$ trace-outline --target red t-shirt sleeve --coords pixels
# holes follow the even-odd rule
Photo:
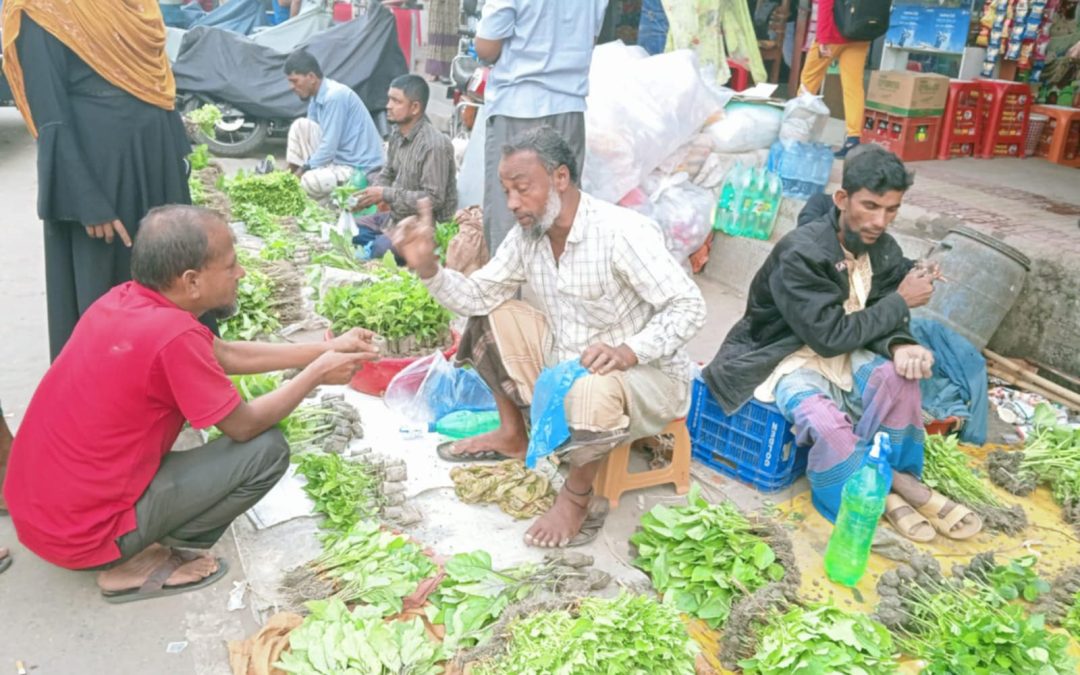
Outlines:
[[[164,374],[174,400],[180,411],[194,428],[203,429],[213,426],[229,415],[242,401],[236,388],[215,357],[213,351],[213,338],[209,331],[203,332],[197,329],[184,332],[169,343],[159,354],[159,364]]]

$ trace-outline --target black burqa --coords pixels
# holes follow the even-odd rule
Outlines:
[[[179,114],[143,102],[105,80],[65,45],[24,15],[15,45],[23,68],[27,102],[38,132],[38,212],[45,225],[46,288],[51,359],[55,360],[70,336],[80,315],[110,288],[130,279],[130,250],[116,237],[111,244],[89,237],[84,227],[119,220],[134,239],[140,219],[153,207],[173,203],[190,204],[185,156],[191,151]]]

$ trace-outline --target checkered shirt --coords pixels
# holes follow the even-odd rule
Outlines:
[[[561,259],[556,262],[547,236],[532,241],[520,226],[513,228],[488,264],[467,277],[453,270],[441,269],[425,283],[434,297],[451,310],[463,316],[484,316],[515,295],[524,284],[534,292],[536,306],[545,314],[549,328],[548,365],[580,357],[586,348],[600,341],[614,347],[624,343],[634,351],[640,363],[652,365],[680,382],[690,382],[690,363],[683,348],[705,322],[705,303],[699,289],[669,253],[658,225],[640,214],[583,194]]]

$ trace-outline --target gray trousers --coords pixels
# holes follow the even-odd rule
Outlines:
[[[498,174],[498,168],[502,155],[502,147],[513,140],[522,132],[546,125],[559,132],[568,143],[575,156],[579,178],[583,168],[586,146],[584,113],[572,112],[537,118],[516,118],[497,115],[487,118],[485,150],[484,230],[489,250],[493,256],[498,246],[517,222],[507,206],[507,201]]]
[[[207,549],[217,542],[231,522],[258,502],[281,478],[289,465],[289,447],[280,430],[273,428],[245,443],[237,443],[224,436],[193,450],[168,453],[154,478],[135,505],[137,528],[117,538],[121,558],[97,569],[105,569],[124,562],[154,543],[184,548]]]

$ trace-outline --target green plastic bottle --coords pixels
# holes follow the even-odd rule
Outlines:
[[[872,447],[861,468],[846,481],[842,490],[842,500],[833,531],[828,542],[824,563],[826,573],[830,580],[849,587],[854,587],[865,573],[876,528],[885,508],[885,500],[891,488],[892,471],[886,460],[890,447],[889,436],[880,431],[874,438]]]
[[[451,438],[460,439],[471,437],[496,430],[500,423],[498,411],[480,411],[460,410],[445,415],[436,422],[429,425],[429,431],[433,431]]]
[[[349,182],[350,187],[356,192],[366,189],[369,185],[366,172],[362,169],[355,166]],[[365,216],[375,214],[378,207],[374,204],[364,209],[351,210],[354,217]]]

